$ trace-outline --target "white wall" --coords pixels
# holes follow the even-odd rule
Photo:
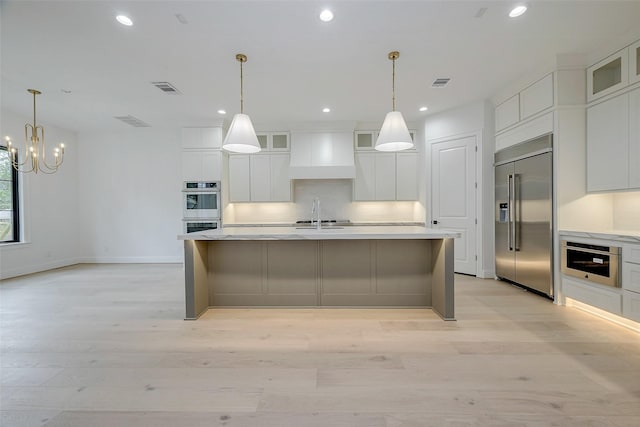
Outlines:
[[[495,262],[493,240],[493,170],[494,130],[493,109],[488,101],[483,100],[454,109],[428,116],[424,123],[424,132],[426,139],[425,159],[427,172],[427,181],[431,177],[430,166],[431,159],[430,152],[430,144],[434,141],[439,141],[475,134],[478,147],[478,154],[476,160],[477,180],[478,184],[476,214],[478,220],[476,252],[478,256],[477,277],[494,277]],[[431,193],[429,186],[427,186],[426,222],[431,223],[432,218],[430,205]]]
[[[179,129],[169,130],[150,128],[142,128],[112,133],[79,133],[78,200],[82,238],[79,256],[80,262],[182,262],[182,244],[175,237],[182,233],[181,188],[181,138]]]
[[[640,231],[640,192],[627,192],[612,194],[613,204],[613,229],[621,231],[632,231],[636,232]]]
[[[8,244],[0,245],[0,279],[75,264],[82,233],[78,223],[78,207],[77,194],[78,172],[77,166],[78,148],[76,133],[42,122],[45,129],[46,142],[50,147],[64,141],[66,147],[64,163],[56,174],[50,175],[19,174],[21,187],[23,220],[22,225],[24,243]],[[0,113],[0,136],[10,135],[18,146],[22,145],[25,123],[33,121],[33,117],[25,117],[2,109]]]

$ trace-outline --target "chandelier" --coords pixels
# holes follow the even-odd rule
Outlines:
[[[46,148],[45,143],[44,128],[36,123],[36,98],[41,92],[34,89],[28,89],[29,93],[33,94],[33,124],[25,123],[25,137],[24,160],[20,163],[20,150],[14,146],[12,139],[8,136],[5,137],[7,145],[7,154],[11,161],[14,168],[19,172],[28,173],[32,172],[36,173],[41,172],[47,174],[54,174],[63,163],[65,145],[62,143],[55,147],[53,153],[54,159],[52,164],[48,163],[46,157]]]

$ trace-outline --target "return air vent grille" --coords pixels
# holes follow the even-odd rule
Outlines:
[[[162,91],[168,94],[180,94],[180,93],[173,85],[168,82],[151,82],[152,84]]]
[[[135,117],[130,115],[126,115],[128,116],[115,116],[114,118],[119,120],[131,126],[136,127],[150,127],[150,125]]]
[[[432,87],[435,88],[441,88],[445,86],[449,83],[450,79],[451,78],[438,78],[432,83]]]

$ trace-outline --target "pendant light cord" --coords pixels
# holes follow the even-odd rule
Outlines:
[[[395,111],[395,58],[391,60],[393,64],[392,67],[392,111]]]
[[[243,61],[240,61],[240,104],[241,108],[240,109],[240,113],[243,114]]]

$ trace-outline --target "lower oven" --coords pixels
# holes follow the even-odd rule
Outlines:
[[[184,220],[184,232],[185,234],[202,231],[220,229],[221,225],[220,221],[216,219],[209,220],[205,219],[200,219],[196,220],[190,219],[192,220]]]
[[[621,287],[620,272],[620,260],[621,248],[613,246],[605,246],[562,240],[562,248],[561,271],[564,274],[603,285],[614,287]]]

